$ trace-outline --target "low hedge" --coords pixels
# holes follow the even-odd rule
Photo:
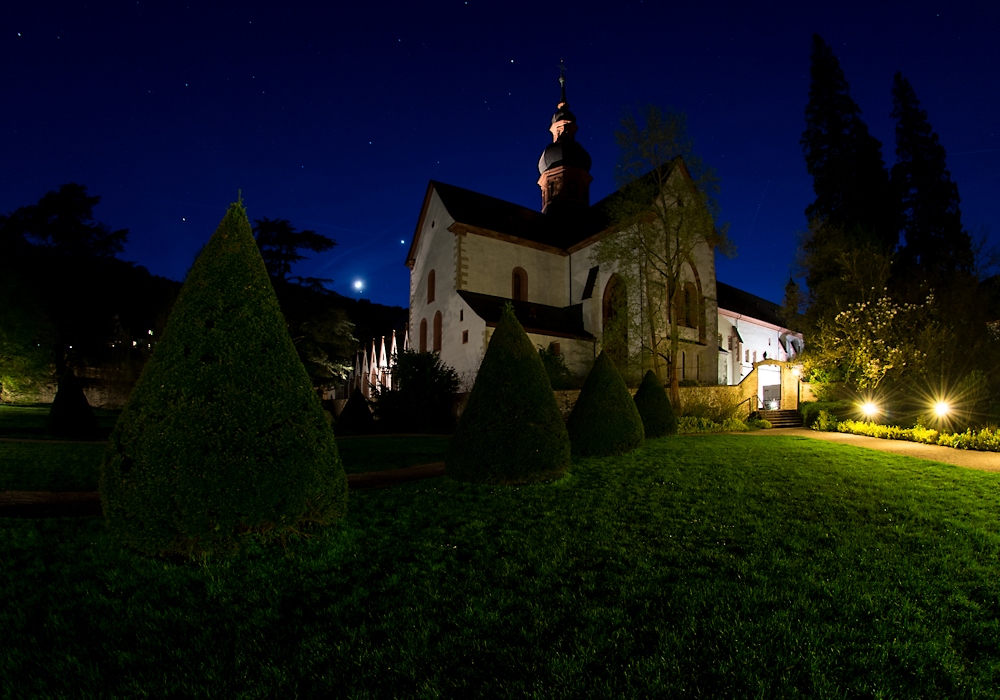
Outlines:
[[[837,423],[837,432],[887,439],[900,440],[972,450],[1000,452],[1000,429],[987,427],[977,431],[969,429],[962,433],[944,433],[918,425],[912,428],[903,428],[896,426],[888,426],[870,422],[848,420]]]
[[[749,419],[745,421],[732,417],[725,420],[720,424],[707,418],[695,416],[683,416],[678,418],[678,434],[697,434],[731,432],[746,432],[761,429],[768,429],[773,426],[769,421],[761,419]]]

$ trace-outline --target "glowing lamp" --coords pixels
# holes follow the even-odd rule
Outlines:
[[[864,403],[861,407],[862,411],[865,416],[870,418],[878,413],[878,406],[873,402],[869,401]]]
[[[943,401],[940,401],[935,404],[934,409],[935,414],[939,417],[944,417],[950,412],[951,408],[947,402]]]

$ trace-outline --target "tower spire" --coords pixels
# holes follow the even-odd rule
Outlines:
[[[575,115],[570,111],[565,90],[565,62],[561,58],[559,66],[560,99],[555,113],[552,117],[549,129],[553,142],[543,151],[538,164],[540,176],[538,182],[542,196],[542,212],[553,213],[558,210],[573,210],[589,206],[589,193],[591,158],[582,145],[574,141],[578,128]]]

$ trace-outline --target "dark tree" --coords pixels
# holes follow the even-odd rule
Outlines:
[[[915,93],[907,79],[898,72],[894,76],[892,117],[896,120],[896,162],[891,169],[891,180],[901,206],[902,219],[901,224],[906,243],[900,250],[901,273],[915,280],[926,280],[932,287],[947,284],[957,273],[972,274],[973,261],[971,238],[962,225],[958,188],[947,171],[945,150],[928,121],[926,111],[922,109]]]
[[[313,288],[319,288],[329,280],[318,278],[291,276],[292,265],[306,258],[299,251],[325,252],[337,245],[334,240],[310,230],[296,230],[287,219],[270,219],[265,217],[255,220],[254,232],[255,238],[270,277],[279,284],[292,281]]]
[[[804,301],[801,289],[794,279],[790,277],[788,283],[784,286],[785,294],[782,305],[778,313],[779,316],[787,328],[797,331],[801,331],[802,319],[801,314]]]
[[[649,369],[644,376],[634,397],[634,402],[641,417],[646,439],[650,439],[666,435],[675,435],[678,430],[678,420],[663,386],[653,371]]]
[[[462,417],[450,442],[445,462],[447,475],[456,480],[483,483],[526,483],[550,480],[565,476],[571,468],[571,449],[569,437],[539,354],[515,316],[512,306],[507,304],[492,335]]]
[[[101,468],[100,493],[109,532],[123,543],[145,553],[198,555],[239,549],[251,533],[271,541],[299,533],[305,525],[328,523],[344,514],[347,500],[347,484],[334,437],[308,376],[296,354],[241,201],[231,207],[189,273],[166,328],[115,427]]]
[[[862,242],[891,252],[897,242],[898,231],[888,175],[883,161],[880,142],[869,134],[859,107],[849,95],[849,87],[838,62],[830,48],[819,36],[814,34],[812,47],[809,98],[805,113],[806,127],[801,139],[808,172],[813,177],[816,200],[805,209],[810,222],[817,221],[825,226],[837,228]]]
[[[47,248],[64,255],[76,258],[84,257],[113,258],[123,250],[128,234],[127,228],[113,231],[107,225],[94,220],[93,209],[102,199],[98,196],[88,196],[85,186],[69,182],[44,195],[37,204],[19,208],[9,215],[2,224],[4,247],[16,249],[26,243]]]
[[[70,369],[60,377],[57,391],[48,415],[48,430],[52,436],[67,439],[96,439],[99,431],[99,426],[95,415],[85,395],[80,381]]]
[[[645,435],[643,419],[621,375],[607,352],[602,350],[586,379],[581,391],[567,422],[567,429],[570,437],[573,454],[583,456],[605,456],[623,454],[638,448],[643,444]]]

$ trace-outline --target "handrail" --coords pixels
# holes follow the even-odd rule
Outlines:
[[[736,408],[737,412],[744,403],[751,402],[751,403],[748,407],[748,415],[753,413],[758,410],[757,403],[759,399],[756,394],[752,394],[738,404],[737,404]]]

